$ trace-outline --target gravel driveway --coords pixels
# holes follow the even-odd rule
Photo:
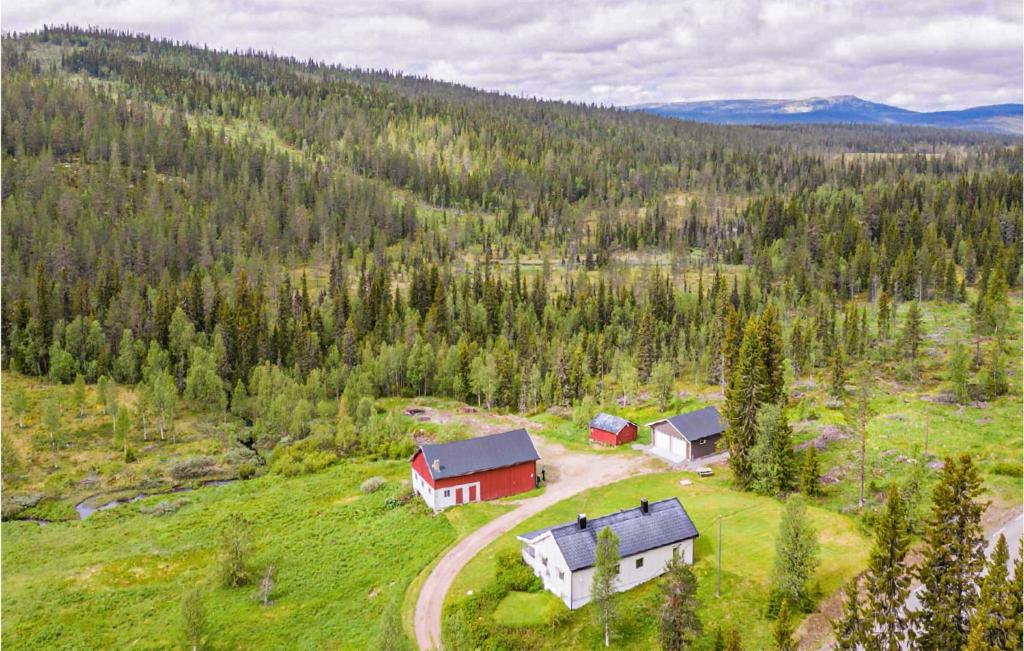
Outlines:
[[[467,536],[448,552],[435,567],[422,586],[416,606],[414,624],[417,644],[423,651],[440,647],[443,602],[454,580],[465,564],[490,543],[531,516],[554,504],[580,492],[640,474],[665,470],[660,463],[649,458],[630,455],[600,455],[566,450],[563,446],[545,441],[537,436],[531,436],[541,456],[541,467],[547,468],[549,477],[557,477],[557,481],[549,481],[544,493],[536,497],[521,500],[518,507],[498,517]]]

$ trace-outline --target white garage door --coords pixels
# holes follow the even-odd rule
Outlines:
[[[655,431],[655,436],[654,443],[655,447],[661,448],[666,450],[670,450],[670,437],[666,433]]]
[[[672,453],[683,457],[687,457],[686,443],[684,440],[677,438],[671,438],[671,449]]]

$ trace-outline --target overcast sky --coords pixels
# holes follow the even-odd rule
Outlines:
[[[792,98],[849,94],[921,111],[1021,101],[1024,72],[1021,0],[970,1],[966,0],[786,0],[771,2],[712,0],[566,2],[557,0],[442,0],[418,2],[407,0],[302,1],[255,0],[3,0],[0,22],[4,31],[34,29],[44,24],[96,25],[143,32],[221,48],[254,48],[351,66],[394,69],[516,94],[611,104],[727,98]]]

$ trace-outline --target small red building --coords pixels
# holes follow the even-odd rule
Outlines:
[[[605,445],[616,446],[635,441],[637,437],[638,427],[636,423],[620,417],[604,413],[600,413],[589,423],[591,440]]]
[[[443,444],[422,445],[411,458],[413,488],[433,509],[438,510],[462,503],[495,499],[531,490],[536,486],[536,462],[540,458],[526,429],[519,429],[507,432]]]

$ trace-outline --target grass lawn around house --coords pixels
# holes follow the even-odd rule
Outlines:
[[[504,597],[494,612],[494,620],[501,625],[515,627],[532,627],[545,625],[550,623],[556,614],[568,610],[563,602],[547,591],[532,593],[513,591]]]
[[[288,648],[368,649],[378,634],[376,623],[387,606],[402,598],[410,581],[457,539],[509,507],[474,503],[435,517],[417,497],[402,507],[387,502],[408,474],[407,462],[339,463],[318,474],[286,479],[275,475],[173,496],[156,496],[95,514],[87,520],[39,525],[32,522],[3,522],[3,594],[2,643],[18,649],[86,648],[172,648],[182,644],[181,601],[187,588],[202,586],[209,623],[209,647],[239,649]],[[253,522],[252,566],[256,577],[254,585],[233,589],[221,588],[216,580],[218,543],[224,520],[237,512]],[[270,564],[278,570],[271,606],[263,607],[252,597],[263,571]],[[157,516],[143,512],[158,502],[184,500],[177,512]],[[388,479],[384,488],[367,496],[359,492],[360,483],[377,474]]]
[[[515,536],[522,532],[575,519],[577,513],[586,513],[592,518],[637,505],[642,496],[653,501],[677,496],[701,532],[695,546],[695,569],[699,583],[700,613],[710,635],[715,625],[740,629],[746,648],[765,648],[769,641],[772,622],[764,617],[782,503],[775,499],[736,491],[729,486],[729,473],[725,470],[711,479],[697,479],[693,473],[672,472],[637,477],[592,490],[566,500],[526,520],[486,548],[462,570],[449,593],[446,612],[472,598],[468,592],[478,595],[495,581],[495,557],[500,550],[520,548]],[[813,505],[808,512],[819,534],[821,562],[811,584],[823,597],[830,594],[864,568],[871,543],[853,519]],[[489,612],[482,613],[506,635],[517,640],[517,644],[540,648],[588,647],[601,644],[600,633],[594,625],[589,606],[567,614],[540,636],[509,620],[506,606],[500,609],[491,603]],[[624,593],[622,600],[625,608],[642,608],[647,614],[628,624],[620,633],[616,646],[641,649],[656,645],[656,617],[651,617],[659,602],[658,580]],[[723,516],[722,571],[722,598],[715,598],[716,559],[718,551],[717,516]],[[680,486],[680,479],[692,479],[690,486]]]

